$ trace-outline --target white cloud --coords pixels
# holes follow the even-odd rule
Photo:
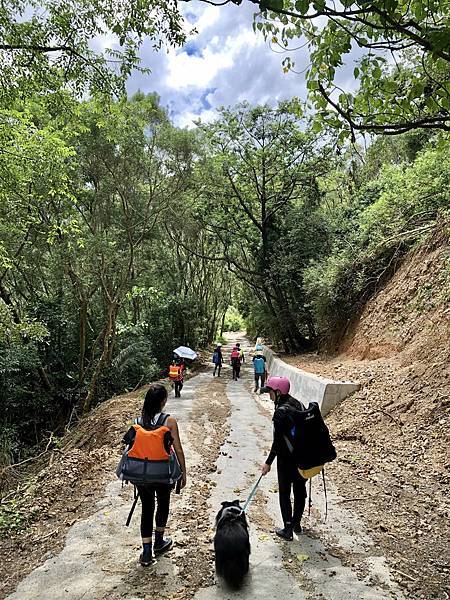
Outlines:
[[[130,94],[139,89],[145,92],[156,92],[160,95],[162,104],[167,107],[175,123],[182,127],[193,127],[193,120],[211,121],[217,108],[221,106],[228,106],[245,100],[253,104],[263,103],[276,104],[279,100],[296,96],[306,99],[306,88],[304,76],[293,73],[283,74],[281,64],[283,56],[272,51],[261,34],[254,32],[252,27],[254,9],[250,3],[237,6],[233,4],[220,7],[209,6],[194,0],[182,6],[189,26],[194,26],[198,33],[190,37],[185,47],[158,53],[153,52],[150,43],[146,43],[142,52],[143,64],[152,70],[151,75],[134,74],[128,85]],[[303,69],[308,62],[308,52],[304,48],[295,55],[297,69]],[[350,79],[353,67],[349,67],[343,75]]]

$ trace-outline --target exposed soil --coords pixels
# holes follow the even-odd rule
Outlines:
[[[2,503],[23,522],[23,527],[16,527],[0,540],[0,553],[3,559],[0,566],[0,597],[4,597],[15,588],[18,582],[51,554],[57,553],[63,546],[66,533],[73,523],[97,510],[95,500],[111,478],[111,470],[120,455],[120,441],[124,432],[124,424],[131,422],[140,409],[144,389],[134,393],[116,397],[100,405],[78,424],[74,430],[65,436],[62,447],[44,456],[34,468],[34,475],[30,473],[16,489],[3,497]]]
[[[96,502],[109,482],[121,452],[121,438],[135,416],[139,414],[146,387],[136,392],[113,398],[97,407],[65,437],[61,448],[45,455],[33,470],[35,475],[29,475],[17,489],[4,496],[2,502],[22,523],[9,531],[0,542],[1,563],[0,568],[0,598],[6,597],[24,577],[51,556],[56,554],[62,549],[68,529],[76,522],[98,511]],[[198,453],[198,460],[190,462],[189,485],[191,489],[188,503],[175,499],[171,520],[174,528],[178,530],[177,551],[177,577],[172,586],[173,590],[172,598],[191,598],[198,588],[212,581],[211,534],[206,506],[212,483],[207,474],[214,472],[220,447],[228,433],[225,423],[229,413],[229,406],[225,401],[224,384],[215,379],[212,384],[203,388],[196,397],[192,407],[192,421],[184,437]],[[162,586],[155,573],[146,572],[142,581],[136,582],[136,589],[144,585],[146,593],[158,593]],[[196,530],[197,536],[189,535]]]
[[[450,504],[448,492],[450,480],[450,306],[448,271],[450,248],[442,234],[437,234],[410,256],[385,288],[367,304],[360,318],[344,341],[341,354],[332,359],[315,355],[284,357],[287,361],[302,369],[334,379],[358,380],[362,385],[361,390],[348,398],[330,414],[327,420],[338,450],[338,459],[330,466],[329,471],[340,492],[364,520],[390,561],[393,573],[414,598],[450,598],[449,576]]]

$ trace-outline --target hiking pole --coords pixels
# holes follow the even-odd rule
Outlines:
[[[308,507],[308,515],[309,517],[311,513],[312,501],[312,478],[310,478],[309,481],[309,488]]]
[[[134,497],[134,501],[133,503],[126,522],[126,527],[128,527],[129,526],[137,503],[139,499],[139,494],[137,490],[136,486],[134,486],[134,493],[133,491]]]
[[[262,473],[251,491],[243,508],[242,511],[245,512],[247,508],[250,504],[253,499],[254,496],[258,487],[263,476]]]

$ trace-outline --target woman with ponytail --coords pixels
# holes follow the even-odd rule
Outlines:
[[[141,485],[137,486],[142,505],[141,526],[141,531],[143,550],[139,560],[144,567],[156,563],[153,554],[157,556],[169,550],[172,545],[171,537],[164,538],[164,531],[168,520],[170,505],[170,496],[173,486],[161,484]],[[151,384],[146,394],[141,416],[136,422],[147,430],[153,429],[157,426],[167,426],[170,432],[166,440],[168,447],[173,446],[182,470],[181,488],[186,486],[186,469],[184,453],[181,443],[176,419],[163,412],[168,396],[167,389],[161,384]],[[131,449],[136,435],[136,429],[132,426],[124,437],[123,441]],[[155,519],[155,537],[154,544],[152,544],[153,527],[153,519]]]

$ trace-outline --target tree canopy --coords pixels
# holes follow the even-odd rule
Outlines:
[[[354,140],[358,131],[395,135],[417,128],[450,129],[450,5],[448,0],[378,1],[346,1],[337,4],[332,0],[251,0],[261,10],[255,19],[254,28],[262,31],[275,50],[287,52],[283,62],[285,71],[300,69],[306,76],[310,100],[317,113],[316,126],[330,126],[341,130],[341,142],[348,136]],[[309,50],[309,64],[296,64],[295,51],[306,46]],[[356,90],[349,86],[349,66],[359,86]],[[347,87],[342,88],[342,68],[347,66]]]
[[[5,0],[0,7],[0,100],[10,101],[17,96],[24,97],[34,91],[57,94],[62,88],[80,94],[86,91],[123,93],[126,79],[133,69],[139,68],[139,50],[145,39],[153,40],[154,48],[159,48],[162,43],[180,45],[185,39],[182,18],[175,0],[130,0],[123,2],[96,0],[66,0],[62,3],[55,0]]]
[[[156,94],[137,94],[129,99],[121,92],[128,73],[138,64],[138,48],[150,36],[155,45],[183,43],[182,19],[176,2],[113,3],[81,2],[35,4],[9,0],[0,7],[1,64],[0,101],[0,464],[23,459],[50,434],[62,433],[66,425],[109,396],[163,376],[176,345],[206,348],[220,337],[226,320],[245,325],[251,336],[265,335],[285,352],[334,347],[364,303],[395,270],[410,249],[436,228],[448,228],[449,187],[447,52],[442,40],[448,17],[444,3],[428,4],[421,16],[418,3],[396,4],[333,5],[307,2],[261,4],[256,26],[285,48],[301,34],[309,41],[312,62],[308,76],[315,116],[308,103],[294,98],[272,106],[243,103],[218,110],[216,121],[185,131],[174,126]],[[358,42],[364,51],[356,67],[361,89],[336,93],[334,82],[346,56]],[[374,137],[368,150],[344,141],[359,130],[402,135]],[[96,45],[108,31],[112,36],[112,52],[99,50]],[[448,273],[442,275],[443,298],[450,298]],[[389,48],[399,64],[387,62],[385,51]]]

